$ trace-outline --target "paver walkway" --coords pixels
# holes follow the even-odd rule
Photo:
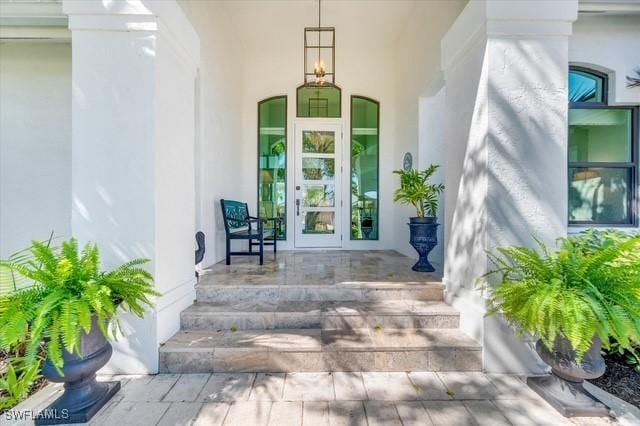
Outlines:
[[[526,386],[519,376],[476,373],[393,372],[337,373],[271,373],[164,374],[153,376],[130,376],[116,377],[124,383],[122,389],[91,422],[96,425],[241,425],[245,426],[272,425],[280,426],[289,425],[442,425],[446,426],[469,425],[544,425],[555,426],[579,424],[590,425],[603,425],[615,423],[612,419],[602,418],[569,420],[561,416]],[[36,410],[43,408],[59,395],[58,387],[32,399],[29,409]]]

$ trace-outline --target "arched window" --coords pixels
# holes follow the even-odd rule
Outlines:
[[[569,223],[573,225],[633,225],[637,223],[636,201],[637,197],[637,156],[638,142],[637,107],[619,106],[608,105],[607,92],[608,81],[606,74],[580,67],[571,67],[569,73],[569,198]]]
[[[337,118],[341,117],[341,90],[338,86],[332,85],[321,87],[311,87],[302,85],[297,88],[297,117],[310,117]]]
[[[378,240],[379,236],[379,132],[380,106],[377,101],[361,96],[351,96],[351,142],[350,146],[351,168],[351,240]]]
[[[259,217],[268,218],[278,217],[282,218],[278,239],[282,240],[286,239],[286,217],[287,145],[287,96],[277,96],[258,102],[258,207]],[[264,227],[273,226],[273,221],[268,221]]]
[[[607,75],[579,67],[571,67],[569,74],[569,103],[582,103],[586,102],[593,103],[606,104],[607,86]]]

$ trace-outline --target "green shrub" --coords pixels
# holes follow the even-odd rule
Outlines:
[[[500,248],[496,254],[489,253],[490,259],[497,267],[486,276],[498,275],[499,279],[497,283],[490,285],[491,291],[488,301],[489,315],[502,314],[508,323],[517,327],[520,331],[540,338],[547,347],[552,350],[557,336],[568,338],[580,361],[591,345],[594,337],[599,336],[607,349],[614,340],[621,349],[630,350],[640,342],[640,236],[622,237],[615,233],[604,234],[595,232],[589,232],[582,236],[558,239],[557,250],[553,251],[538,241],[538,250],[518,247]]]
[[[412,169],[407,171],[403,170],[395,170],[393,173],[400,175],[400,188],[395,191],[394,196],[394,202],[415,206],[417,217],[436,216],[438,208],[438,196],[443,192],[445,188],[443,184],[429,184],[428,181],[435,173],[440,165],[432,165],[424,171],[419,171]]]
[[[29,365],[26,365],[24,357],[9,357],[7,362],[6,369],[0,377],[0,413],[15,406],[27,397],[35,381],[40,378],[41,364],[40,360]]]
[[[599,230],[589,229],[574,239],[583,240],[585,253],[600,250],[618,242],[625,241],[638,237],[638,232],[625,232],[618,230]],[[604,357],[615,357],[640,373],[640,344],[633,345],[629,348],[621,345],[612,337],[609,347],[603,348],[602,353]]]
[[[625,348],[620,345],[614,338],[609,347],[602,349],[602,355],[605,357],[613,357],[617,358],[629,367],[634,369],[638,372],[640,372],[640,345],[635,345],[631,348]]]
[[[150,273],[141,267],[148,260],[138,259],[128,262],[111,272],[100,271],[99,249],[94,245],[88,244],[80,251],[76,240],[72,238],[55,249],[45,243],[33,242],[29,252],[30,256],[19,261],[1,261],[0,267],[22,277],[28,283],[15,287],[13,291],[0,297],[0,349],[8,352],[21,344],[26,344],[24,359],[25,371],[29,371],[37,362],[42,342],[46,342],[45,351],[47,357],[60,373],[63,366],[63,350],[80,355],[82,332],[89,333],[92,327],[92,316],[95,315],[99,329],[107,339],[114,340],[119,326],[116,309],[120,308],[142,318],[146,308],[152,306],[150,297],[160,295],[152,289],[153,279]]]

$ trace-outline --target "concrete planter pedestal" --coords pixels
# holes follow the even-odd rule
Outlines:
[[[586,417],[609,416],[609,408],[584,390],[583,383],[585,379],[593,379],[602,375],[607,367],[600,353],[601,349],[601,342],[599,338],[594,339],[592,347],[585,355],[581,363],[576,363],[575,354],[568,340],[563,337],[557,337],[553,352],[549,350],[540,340],[536,343],[536,350],[544,362],[551,366],[553,373],[549,376],[528,378],[527,383],[530,387],[565,417]]]

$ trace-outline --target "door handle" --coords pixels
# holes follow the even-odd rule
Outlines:
[[[296,207],[296,216],[299,216],[300,214],[300,199],[296,199],[296,203],[295,201]]]

